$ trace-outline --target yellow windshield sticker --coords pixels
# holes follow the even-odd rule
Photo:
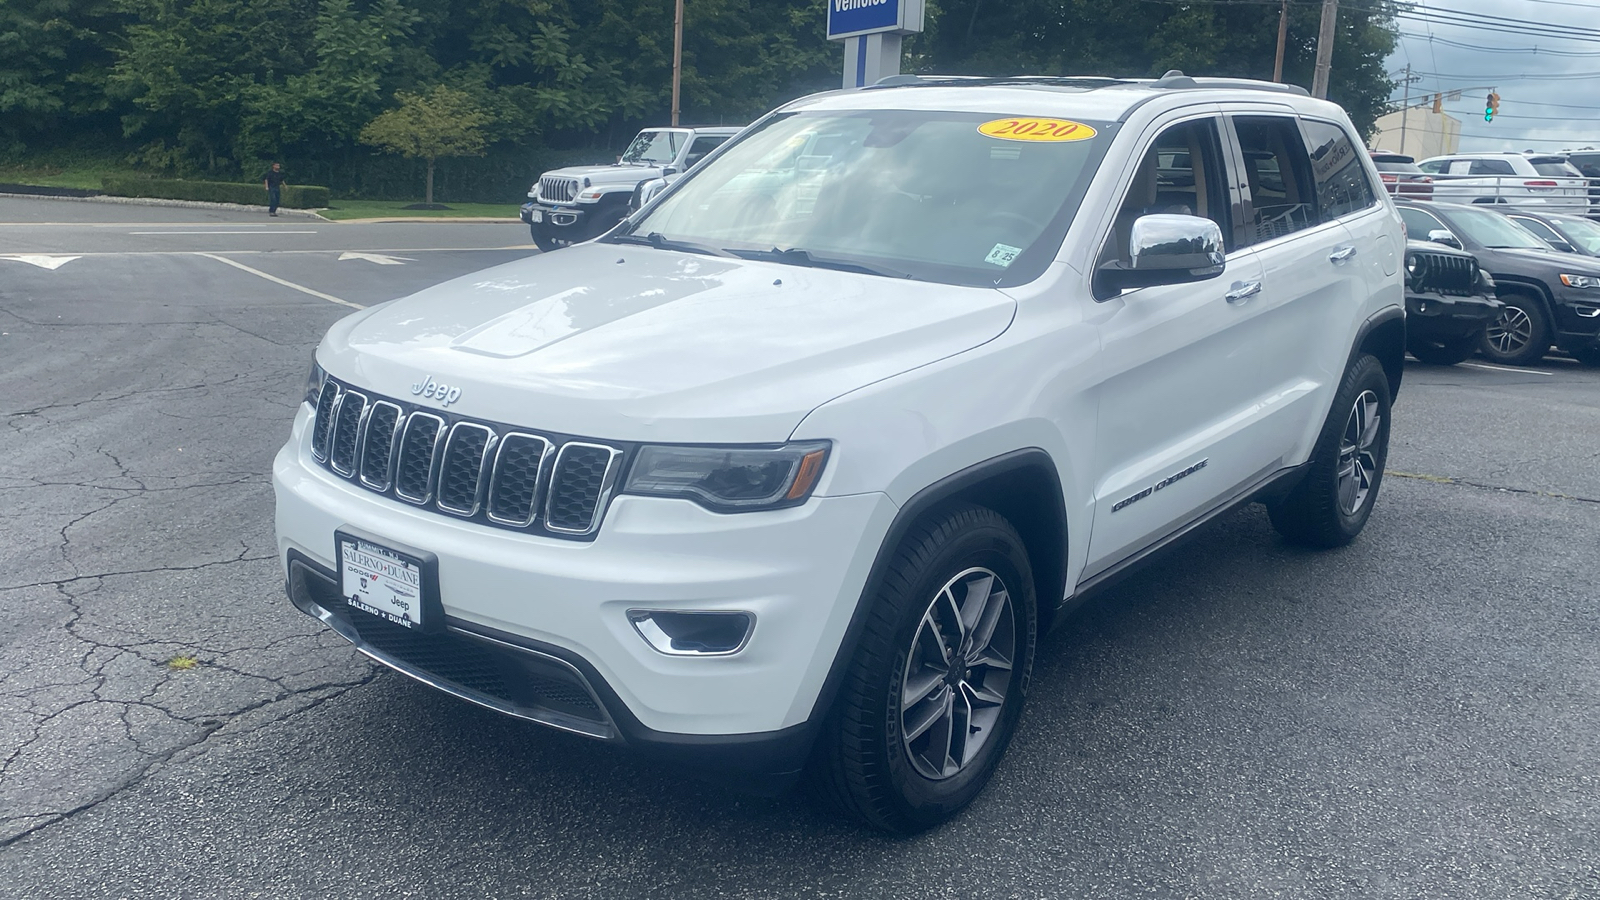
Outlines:
[[[1097,133],[1094,128],[1086,124],[1054,118],[1021,117],[992,120],[984,123],[977,128],[982,134],[1004,140],[1038,142],[1071,142],[1092,139]]]

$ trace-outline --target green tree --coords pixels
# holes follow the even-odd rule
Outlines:
[[[96,126],[110,105],[105,94],[105,81],[113,58],[111,49],[126,22],[111,0],[0,0],[0,136],[20,144],[24,139],[44,137],[59,130]]]
[[[486,142],[483,129],[489,118],[467,93],[439,84],[426,94],[396,93],[400,107],[382,113],[361,130],[361,141],[404,157],[425,159],[427,163],[426,188],[426,203],[432,206],[435,166],[439,158],[482,155]]]

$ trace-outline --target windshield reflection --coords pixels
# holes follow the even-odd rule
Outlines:
[[[628,232],[794,265],[819,266],[957,284],[995,284],[1018,260],[1031,259],[1040,271],[1053,255],[1107,140],[1099,138],[1046,141],[996,138],[978,130],[1002,114],[914,110],[874,110],[780,115],[763,122],[685,178],[628,227]]]

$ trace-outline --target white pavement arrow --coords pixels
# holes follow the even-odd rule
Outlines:
[[[0,259],[7,259],[25,263],[49,270],[54,270],[69,262],[82,257],[75,256],[30,255],[0,255]]]
[[[406,262],[415,260],[410,258],[388,256],[382,254],[345,251],[338,257],[338,261],[353,260],[363,260],[380,265],[402,265]]]

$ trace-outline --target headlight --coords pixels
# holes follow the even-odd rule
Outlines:
[[[1406,257],[1406,269],[1409,274],[1414,275],[1417,273],[1420,262],[1416,254],[1408,254]]]
[[[1561,274],[1559,277],[1562,283],[1568,287],[1581,289],[1594,288],[1600,288],[1600,276]]]
[[[810,496],[823,469],[830,446],[828,442],[803,442],[776,446],[718,446],[648,445],[640,448],[622,489],[624,493],[685,498],[717,512],[739,512],[781,508],[803,504]]]
[[[321,387],[327,376],[326,372],[317,362],[313,351],[313,362],[306,386],[304,402],[315,408],[320,394]]]

